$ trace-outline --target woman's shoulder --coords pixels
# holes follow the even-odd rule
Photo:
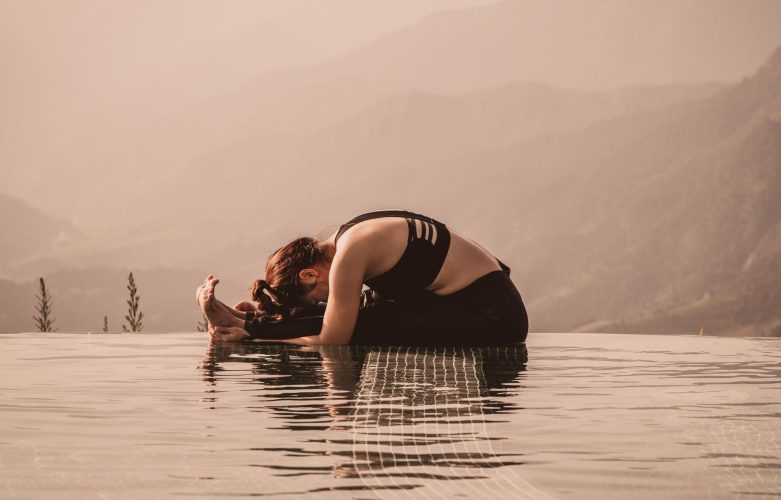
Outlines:
[[[378,275],[390,269],[400,258],[406,249],[409,233],[405,219],[391,218],[369,220],[356,225],[345,232],[335,248],[334,262],[337,268],[342,269],[346,266],[351,267],[360,267],[365,277]]]
[[[337,248],[353,248],[380,245],[384,244],[396,239],[403,232],[405,236],[407,225],[403,218],[377,218],[375,219],[369,219],[353,225],[340,232],[335,233],[333,237],[335,244],[337,238],[339,244]]]

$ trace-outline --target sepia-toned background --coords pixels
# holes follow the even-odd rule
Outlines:
[[[52,293],[59,331],[99,331],[106,315],[112,332],[119,330],[127,307],[127,273],[135,272],[147,331],[192,331],[201,317],[193,299],[194,288],[208,272],[223,278],[220,294],[228,303],[244,298],[272,250],[302,234],[325,236],[348,218],[369,209],[402,208],[431,215],[484,246],[507,263],[528,307],[532,332],[567,331],[781,336],[781,2],[775,0],[393,0],[233,0],[226,2],[198,0],[0,0],[0,331],[32,331],[37,277],[44,277]]]

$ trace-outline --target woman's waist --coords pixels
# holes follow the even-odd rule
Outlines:
[[[404,289],[384,290],[374,290],[379,300],[394,300],[398,301],[437,304],[473,304],[477,301],[498,302],[510,302],[518,292],[509,275],[504,269],[487,272],[467,285],[453,292],[446,294],[435,293],[422,287],[415,287],[411,286]]]
[[[502,269],[487,272],[465,287],[450,294],[444,296],[452,299],[464,297],[471,299],[478,297],[491,297],[504,298],[508,291],[514,290],[515,287],[507,272]]]

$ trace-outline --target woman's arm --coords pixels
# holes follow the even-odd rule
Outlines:
[[[216,327],[209,331],[216,340],[244,340],[252,338],[261,341],[278,341],[312,345],[323,344],[344,345],[349,343],[356,324],[361,298],[361,290],[367,267],[369,247],[372,243],[369,238],[348,236],[342,239],[339,251],[334,257],[329,270],[329,292],[321,329],[316,321],[307,321],[299,324],[307,329],[318,330],[309,335],[290,338],[263,338],[263,329],[267,326],[261,323],[257,330],[251,335],[245,328],[229,327]],[[278,328],[289,329],[293,326],[284,321],[277,325],[267,325],[272,329]]]
[[[209,330],[215,340],[253,340],[314,345],[325,344],[343,345],[349,343],[356,323],[361,299],[361,290],[366,267],[366,259],[365,242],[358,240],[349,249],[347,244],[335,255],[329,271],[329,293],[324,315],[285,320],[278,323],[265,324],[257,320],[250,325],[258,328],[217,327]],[[303,330],[313,331],[311,335],[283,338],[291,332],[295,333]],[[268,329],[271,338],[263,338],[264,329]]]
[[[314,335],[285,340],[285,342],[316,344],[347,345],[350,341],[356,324],[361,298],[361,290],[367,265],[367,252],[365,246],[369,243],[364,239],[355,239],[351,241],[344,239],[342,248],[337,252],[331,265],[329,276],[329,293],[324,316],[322,329],[318,335]]]

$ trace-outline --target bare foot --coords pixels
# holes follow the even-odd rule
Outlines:
[[[225,310],[237,318],[243,321],[246,317],[246,312],[251,311],[256,311],[259,309],[252,302],[242,301],[232,308],[227,307],[226,305],[218,301],[215,307]],[[214,276],[210,274],[196,290],[196,302],[200,306],[201,297],[205,289],[214,278]],[[220,281],[216,279],[215,284]]]
[[[206,278],[202,284],[197,287],[195,296],[196,304],[197,302],[200,306],[200,298],[203,290],[207,285],[210,280],[214,279],[213,275],[209,274]]]
[[[229,308],[216,299],[214,294],[216,285],[220,281],[216,278],[212,278],[199,288],[200,292],[198,300],[200,306],[209,323],[214,327],[242,327],[244,323],[233,314]]]

